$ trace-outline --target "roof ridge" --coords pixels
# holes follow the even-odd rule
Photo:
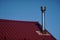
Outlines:
[[[38,21],[28,21],[20,20],[16,20],[4,19],[0,19],[1,22],[1,20],[4,21],[8,21],[19,22],[25,22],[34,23],[38,23]]]

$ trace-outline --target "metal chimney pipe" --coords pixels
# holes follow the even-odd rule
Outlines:
[[[45,6],[41,6],[42,16],[42,32],[45,33],[44,31],[45,29],[45,15],[46,7]]]

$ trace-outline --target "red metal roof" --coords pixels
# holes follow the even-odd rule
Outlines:
[[[0,40],[57,40],[49,32],[46,31],[47,32],[47,34],[43,34],[41,33],[42,27],[38,22],[31,22],[31,21],[29,22],[29,21],[15,21],[15,20],[3,20],[3,19],[0,19]],[[38,33],[38,32],[40,32]],[[39,33],[40,33],[40,34]]]

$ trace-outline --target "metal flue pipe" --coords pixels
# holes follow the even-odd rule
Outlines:
[[[42,31],[44,34],[45,26],[45,15],[46,7],[45,6],[41,6],[42,18]]]

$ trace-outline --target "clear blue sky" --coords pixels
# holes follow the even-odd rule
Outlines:
[[[5,19],[14,20],[18,20],[31,21],[39,21],[37,22],[41,23],[41,13],[40,9],[41,5],[45,5],[47,9],[45,15],[46,13],[46,20],[45,18],[46,24],[45,26],[48,31],[58,40],[60,40],[60,0],[0,0],[0,19]]]

